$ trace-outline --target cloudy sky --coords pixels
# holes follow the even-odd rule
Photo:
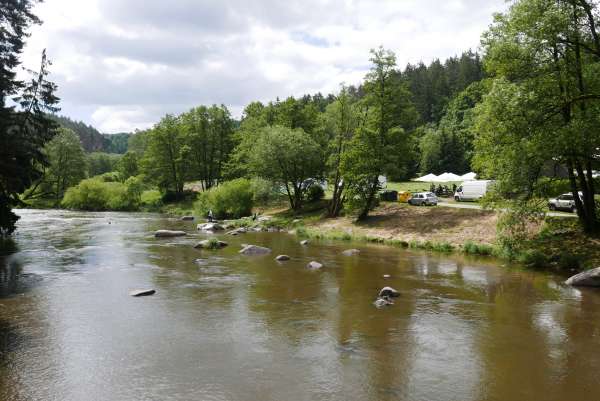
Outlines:
[[[355,84],[360,82],[368,68],[369,49],[381,45],[396,52],[399,65],[452,56],[470,48],[477,49],[481,32],[490,25],[493,13],[506,9],[505,0],[136,0],[46,0],[35,9],[45,24],[34,28],[23,57],[26,67],[36,67],[42,49],[46,48],[53,63],[52,78],[59,86],[62,114],[93,125],[103,132],[111,133],[151,127],[164,113],[179,113],[199,104],[226,104],[235,116],[239,116],[245,105],[254,100],[264,101],[316,92],[329,93],[337,90],[340,83]]]

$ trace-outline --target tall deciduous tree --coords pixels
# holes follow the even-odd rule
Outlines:
[[[28,83],[16,79],[15,70],[21,63],[19,56],[24,46],[28,28],[33,24],[37,24],[41,21],[30,11],[35,1],[23,0],[19,1],[1,0],[0,5],[0,235],[6,235],[13,232],[18,218],[10,209],[21,204],[19,194],[23,192],[41,177],[43,167],[48,164],[42,148],[54,136],[56,124],[47,117],[47,113],[55,112],[58,99],[54,94],[56,87],[47,78],[49,64],[44,51],[39,71],[32,73],[33,77]],[[14,97],[17,103],[16,107],[6,104],[9,97]]]
[[[384,174],[398,174],[399,170],[406,167],[407,156],[413,146],[407,131],[414,129],[417,119],[417,113],[410,99],[410,93],[398,76],[396,69],[396,58],[392,52],[381,48],[372,51],[371,61],[373,65],[363,85],[365,95],[362,101],[364,120],[351,142],[347,153],[342,158],[342,168],[345,181],[352,183],[348,195],[354,206],[359,211],[358,218],[363,219],[376,204],[378,192],[381,188],[379,177]]]
[[[305,132],[300,128],[294,129],[278,126],[264,128],[258,135],[249,156],[249,167],[251,172],[258,176],[268,179],[281,185],[285,188],[292,210],[301,210],[308,179],[317,178],[323,171],[323,157],[320,146]]]
[[[190,148],[186,143],[186,136],[178,119],[171,115],[166,115],[148,134],[148,140],[147,145],[142,162],[142,170],[148,179],[153,182],[165,192],[172,191],[177,199],[183,196],[184,183],[189,173]]]
[[[490,93],[478,108],[478,130],[480,134],[476,141],[476,163],[484,172],[497,178],[501,189],[518,199],[526,200],[535,194],[544,171],[552,164],[562,167],[568,174],[579,218],[587,232],[600,231],[594,196],[596,192],[592,171],[598,167],[600,142],[600,44],[598,28],[598,6],[593,2],[582,0],[521,0],[513,4],[507,14],[497,16],[495,23],[483,38],[486,53],[485,62],[486,68],[495,79]]]

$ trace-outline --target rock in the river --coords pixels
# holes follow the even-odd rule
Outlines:
[[[224,230],[224,228],[219,224],[215,222],[211,222],[209,223],[199,224],[197,225],[197,229],[201,231],[217,231]]]
[[[228,243],[223,241],[211,239],[207,239],[201,241],[194,246],[194,248],[201,249],[219,249],[228,246]]]
[[[378,297],[382,298],[383,297],[397,297],[401,294],[399,292],[391,287],[387,287],[387,286],[380,290]]]
[[[134,297],[149,296],[154,294],[157,292],[153,289],[138,289],[130,292],[130,295]]]
[[[271,249],[264,247],[253,245],[248,245],[238,252],[244,255],[260,255],[267,254],[271,252]]]
[[[287,255],[278,255],[275,259],[278,261],[286,261],[290,260],[290,257]]]
[[[341,253],[345,256],[352,256],[360,253],[360,250],[356,249],[349,249],[344,251]]]
[[[387,279],[391,277],[391,275],[387,274],[385,274],[384,273],[383,278]]]
[[[573,286],[581,286],[596,287],[600,287],[600,267],[594,269],[588,270],[575,275],[566,280],[565,284]]]
[[[309,240],[302,240],[300,243],[300,244],[305,246],[309,244]]]
[[[392,300],[387,297],[378,297],[374,303],[374,304],[377,308],[381,308],[386,306],[393,305],[394,303]]]
[[[180,220],[185,221],[193,221],[195,219],[194,216],[182,216],[180,219]]]
[[[307,266],[308,269],[315,270],[321,269],[324,266],[320,263],[315,261],[311,261]]]
[[[172,237],[183,236],[187,235],[187,233],[183,231],[163,230],[159,230],[154,233],[155,237],[160,238]]]
[[[245,227],[239,227],[239,228],[229,231],[225,234],[235,236],[244,233],[248,232],[247,231]]]

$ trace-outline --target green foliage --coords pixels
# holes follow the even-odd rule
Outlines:
[[[129,138],[133,135],[129,133],[117,133],[115,134],[102,134],[107,142],[105,146],[104,151],[109,153],[124,154],[128,151],[128,146]]]
[[[162,205],[162,195],[159,190],[152,189],[154,190],[146,190],[142,192],[140,201],[142,205],[150,208],[156,208]]]
[[[194,205],[197,214],[201,216],[206,216],[211,210],[214,217],[219,219],[230,218],[240,218],[251,214],[253,206],[253,196],[252,187],[250,181],[246,179],[236,179],[224,183],[200,194],[199,199]]]
[[[116,171],[121,157],[120,155],[112,154],[101,152],[95,152],[87,154],[88,176],[92,177],[106,173]]]
[[[32,200],[41,199],[52,200],[54,206],[58,206],[68,187],[76,184],[85,177],[86,165],[85,155],[78,136],[72,131],[61,127],[58,133],[44,148],[44,152],[48,158],[49,164],[42,179],[26,192],[24,196],[24,200]]]
[[[475,142],[475,165],[483,174],[497,178],[499,192],[506,196],[527,201],[539,191],[540,178],[557,168],[568,173],[571,178],[570,186],[573,193],[582,191],[584,203],[577,202],[578,215],[582,224],[588,232],[600,230],[594,201],[595,190],[590,172],[598,166],[597,148],[600,141],[600,96],[600,42],[594,38],[598,38],[597,21],[590,17],[599,11],[597,3],[587,1],[569,2],[558,2],[554,0],[521,0],[514,3],[506,14],[498,15],[494,24],[484,36],[482,41],[486,52],[485,65],[493,80],[490,92],[476,109],[476,129],[478,136]]]
[[[477,243],[470,241],[466,241],[463,246],[463,250],[466,254],[479,255],[489,256],[494,254],[494,250],[493,246],[486,244]]]
[[[111,210],[124,211],[130,211],[137,210],[141,202],[141,189],[139,181],[135,178],[130,178],[126,184],[118,182],[106,182],[96,178],[90,178],[82,181],[77,185],[68,189],[62,201],[63,206],[70,209],[97,211]]]
[[[253,201],[255,205],[268,205],[280,201],[282,198],[282,194],[280,188],[272,182],[268,180],[259,177],[255,177],[250,180],[253,196]]]
[[[306,191],[305,196],[306,200],[310,203],[312,203],[320,201],[324,197],[325,193],[323,189],[320,185],[314,184],[313,183]]]
[[[303,129],[291,129],[279,126],[262,129],[254,141],[248,162],[249,170],[257,176],[267,179],[284,186],[292,209],[298,210],[302,207],[302,203],[306,189],[305,181],[311,178],[316,178],[321,174],[323,166],[323,155],[319,146]]]
[[[136,152],[128,151],[121,157],[118,163],[117,169],[122,179],[127,179],[130,177],[139,175],[138,156]]]

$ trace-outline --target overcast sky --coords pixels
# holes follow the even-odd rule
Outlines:
[[[506,9],[505,0],[153,0],[46,0],[35,9],[45,24],[33,29],[23,59],[27,67],[36,67],[42,49],[46,47],[52,62],[52,79],[58,84],[63,114],[93,125],[101,131],[110,133],[149,128],[166,113],[179,113],[199,104],[226,104],[237,118],[246,104],[254,100],[266,101],[320,91],[324,94],[337,91],[340,83],[355,84],[361,81],[369,67],[369,49],[381,45],[396,52],[399,65],[446,58],[466,50],[478,48],[480,35],[492,21],[492,13]]]

